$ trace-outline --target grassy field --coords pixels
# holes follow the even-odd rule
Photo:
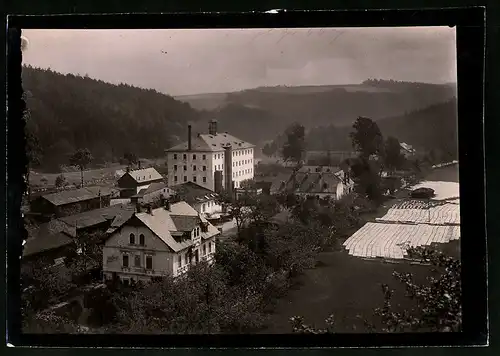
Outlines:
[[[426,276],[431,275],[431,267],[404,263],[397,264],[383,263],[379,261],[370,261],[350,256],[343,251],[321,253],[318,268],[308,270],[299,278],[297,287],[291,290],[288,295],[279,300],[276,310],[271,316],[267,328],[261,333],[291,333],[289,318],[298,315],[303,316],[306,323],[318,327],[325,327],[324,321],[330,314],[334,314],[338,332],[367,332],[362,320],[357,316],[361,316],[373,322],[373,312],[375,308],[383,306],[383,295],[381,289],[381,283],[388,283],[395,291],[393,302],[394,308],[404,308],[412,305],[410,300],[404,297],[404,287],[391,276],[394,270],[401,272],[412,272],[416,281],[424,281]]]

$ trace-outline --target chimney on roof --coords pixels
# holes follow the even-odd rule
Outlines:
[[[188,151],[191,151],[192,149],[192,142],[191,138],[192,126],[190,125],[188,125]]]
[[[211,120],[209,123],[209,134],[212,135],[217,135],[217,120]]]
[[[126,171],[126,173],[129,173],[130,171],[130,166],[127,166]]]

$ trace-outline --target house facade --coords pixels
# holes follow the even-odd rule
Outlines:
[[[150,168],[139,169],[135,170],[127,170],[125,174],[118,179],[117,184],[120,190],[120,197],[125,198],[129,198],[139,193],[141,190],[146,189],[153,183],[158,183],[163,181],[163,177],[154,168],[150,167]]]
[[[185,202],[171,204],[167,201],[164,207],[137,212],[112,232],[108,238],[103,249],[103,275],[105,279],[119,278],[122,282],[127,283],[134,281],[150,281],[152,277],[172,276],[176,277],[181,275],[187,271],[191,265],[204,261],[212,264],[215,251],[215,237],[221,233],[193,208]]]
[[[213,120],[209,124],[209,134],[198,134],[193,138],[191,134],[191,126],[188,127],[188,141],[166,150],[168,173],[168,185],[173,186],[188,182],[192,182],[218,193],[223,189],[239,188],[242,181],[254,178],[254,145],[226,133],[217,132],[217,121]]]

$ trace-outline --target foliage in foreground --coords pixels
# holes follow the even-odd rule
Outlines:
[[[401,273],[394,271],[393,275],[396,280],[404,285],[406,292],[405,296],[413,302],[414,307],[403,311],[395,310],[391,303],[394,290],[387,284],[380,285],[384,296],[384,305],[374,310],[375,319],[379,324],[367,321],[365,317],[364,322],[368,330],[373,331],[396,332],[456,332],[461,331],[462,324],[461,279],[461,262],[430,248],[417,247],[408,249],[408,256],[421,262],[433,265],[438,277],[431,276],[427,278],[427,283],[421,284],[415,282],[411,273]],[[334,315],[330,315],[326,321],[327,327],[322,329],[306,324],[302,316],[295,316],[290,319],[293,332],[318,334],[323,333],[335,333]]]

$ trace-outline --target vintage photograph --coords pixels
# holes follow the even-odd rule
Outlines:
[[[283,28],[106,30],[28,29],[22,31],[22,84],[24,92],[28,167],[22,210],[27,237],[23,244],[21,267],[22,333],[122,334],[288,334],[452,332],[462,331],[456,28],[444,27]]]

